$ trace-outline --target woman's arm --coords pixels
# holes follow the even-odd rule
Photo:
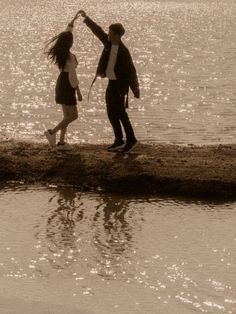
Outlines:
[[[76,89],[77,93],[78,100],[81,101],[82,101],[82,97],[79,86],[79,82],[77,77],[76,68],[78,64],[77,60],[75,55],[71,54],[70,57],[71,58],[69,64],[68,62],[69,67],[68,71],[69,81],[72,88]]]
[[[69,80],[70,84],[72,87],[72,88],[76,89],[77,93],[78,101],[82,101],[82,97],[79,86],[79,82],[77,76],[75,68],[74,68],[69,69]]]
[[[77,89],[76,87],[78,101],[82,101],[83,99],[79,86],[78,84]]]
[[[72,19],[70,23],[68,23],[66,30],[67,31],[73,32],[74,23],[77,18],[78,20],[79,12],[77,12],[73,19]]]

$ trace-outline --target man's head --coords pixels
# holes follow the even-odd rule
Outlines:
[[[111,24],[109,28],[108,40],[112,43],[114,44],[119,43],[120,40],[123,35],[124,35],[125,31],[124,27],[119,23],[114,23],[116,24]]]

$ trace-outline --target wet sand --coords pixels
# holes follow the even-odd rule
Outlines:
[[[236,199],[236,145],[201,146],[153,145],[139,144],[135,150],[129,154],[114,153],[106,152],[106,145],[93,145],[89,144],[73,145],[71,151],[64,152],[53,150],[46,144],[30,142],[18,142],[10,140],[0,142],[0,183],[4,183],[13,180],[22,181],[27,184],[38,183],[77,186],[86,190],[100,189],[108,192],[165,194],[174,196],[178,195],[194,197]]]

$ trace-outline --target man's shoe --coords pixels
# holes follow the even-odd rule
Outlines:
[[[48,130],[44,132],[44,134],[46,137],[51,147],[55,147],[56,145],[56,134],[52,134],[52,131],[50,130]]]
[[[133,141],[127,142],[125,146],[123,146],[125,147],[119,150],[119,151],[123,153],[127,153],[130,152],[137,146],[138,142],[136,139],[135,141]]]
[[[72,149],[70,145],[68,143],[64,142],[65,143],[58,142],[57,145],[57,150],[66,151],[67,150],[71,150]]]
[[[107,150],[111,152],[113,151],[117,151],[123,147],[124,147],[125,143],[124,141],[117,142],[115,141],[112,145],[107,148]]]

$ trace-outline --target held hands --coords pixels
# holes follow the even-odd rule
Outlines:
[[[69,25],[73,26],[75,21],[77,20],[79,16],[79,12],[76,13],[76,14],[69,24]]]
[[[86,15],[85,11],[81,10],[79,10],[69,24],[69,25],[73,27],[75,21],[78,19],[79,15],[81,15],[84,19],[86,16]]]
[[[86,18],[86,14],[85,11],[81,10],[80,9],[77,13],[77,14],[83,16],[81,17]]]

